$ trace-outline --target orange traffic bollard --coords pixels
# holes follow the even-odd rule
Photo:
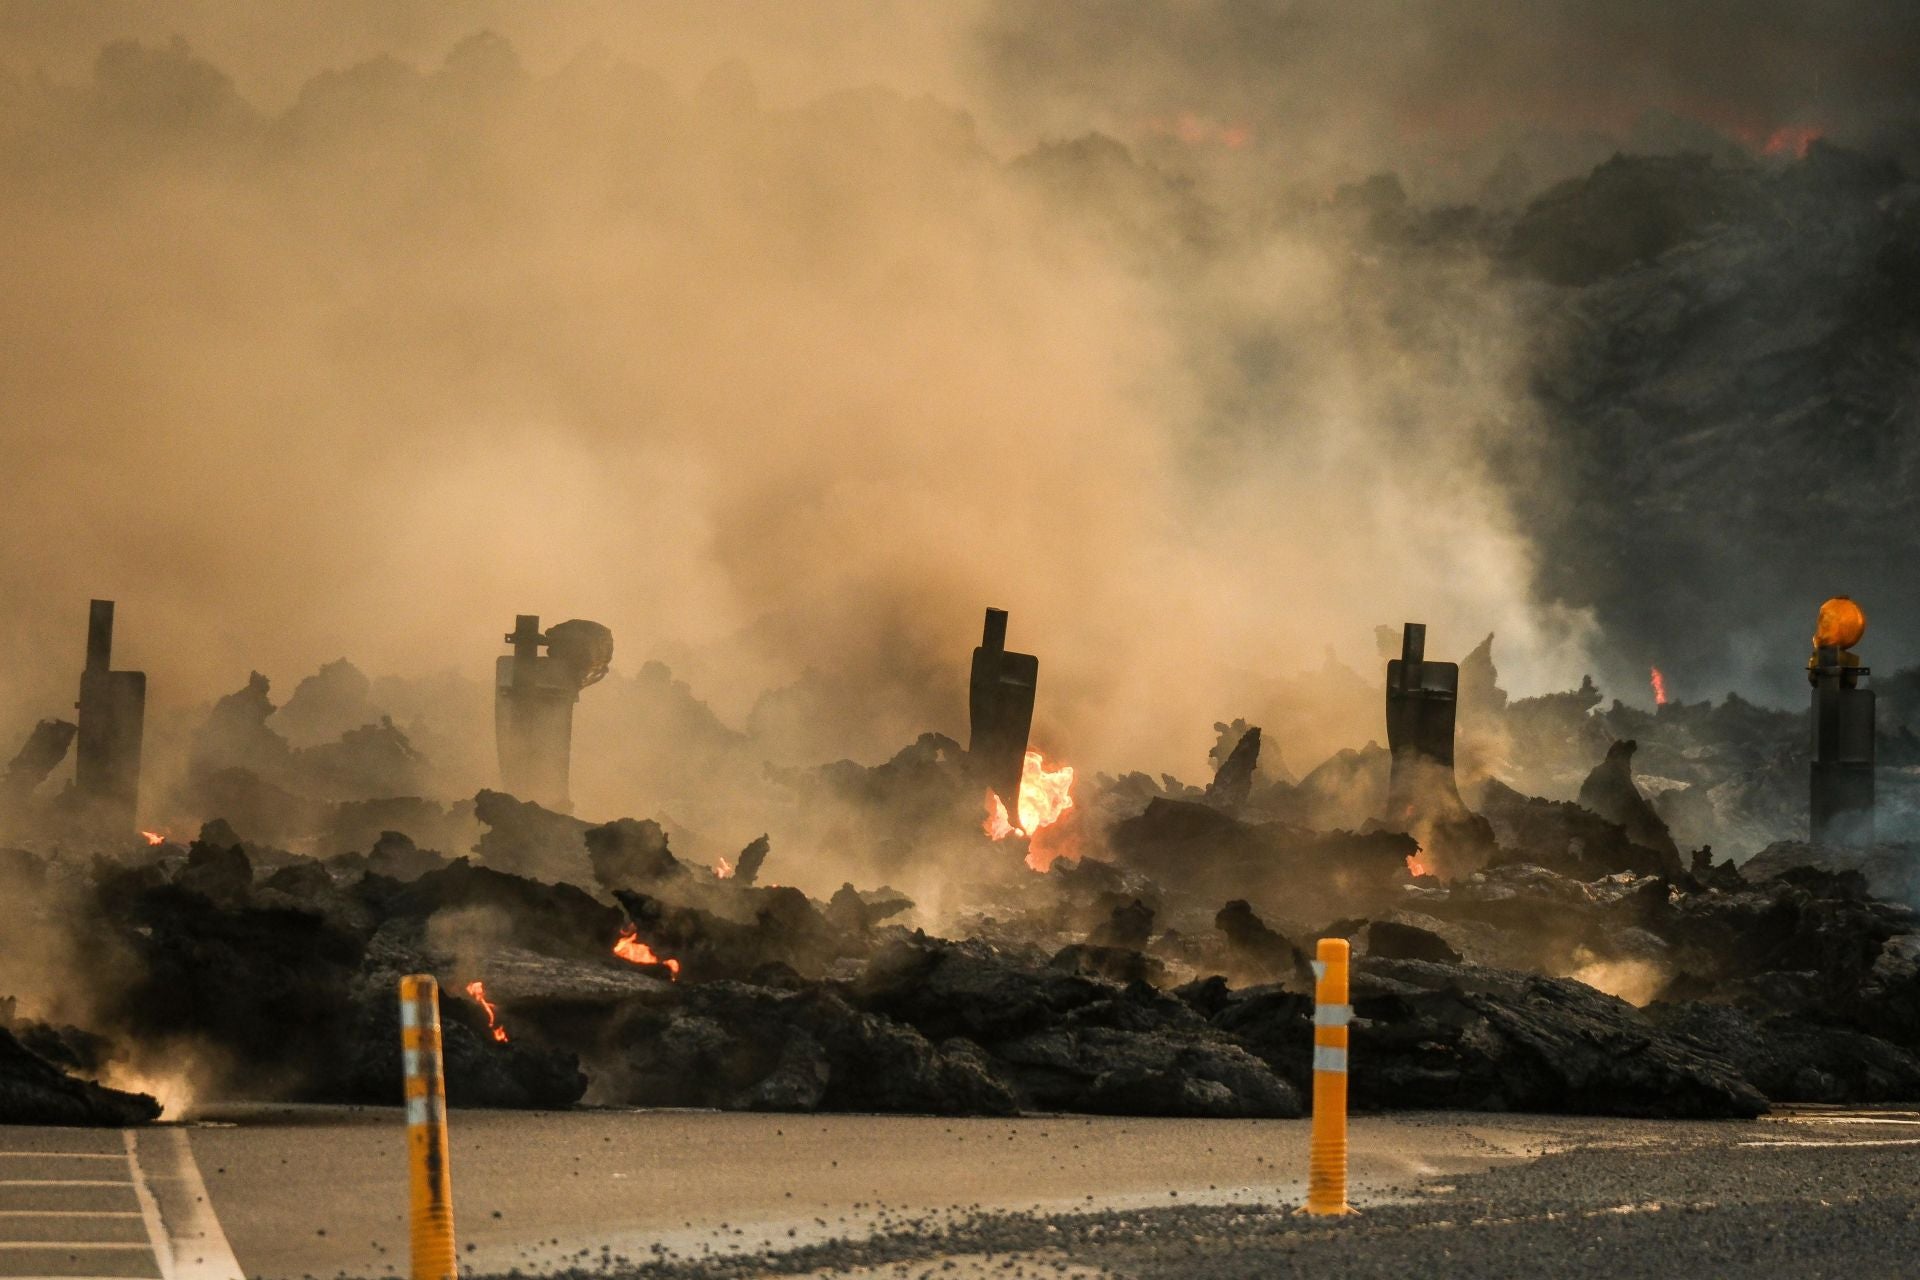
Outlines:
[[[412,1280],[457,1280],[457,1267],[452,1216],[442,1050],[437,981],[430,975],[411,975],[400,979],[400,1015],[410,1175]]]
[[[1343,939],[1321,939],[1317,946],[1314,1032],[1312,1122],[1309,1187],[1306,1212],[1315,1215],[1347,1215],[1355,1212],[1347,1202],[1348,1146],[1347,1107],[1348,1098],[1349,994],[1350,943]]]

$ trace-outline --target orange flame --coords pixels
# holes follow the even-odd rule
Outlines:
[[[1074,842],[1070,833],[1060,848],[1061,841],[1048,842],[1049,831],[1074,804],[1071,791],[1074,774],[1072,766],[1062,765],[1049,771],[1040,751],[1030,750],[1025,753],[1017,807],[1020,826],[1013,825],[1003,800],[990,789],[985,794],[986,816],[982,826],[991,840],[1000,841],[1012,836],[1027,836],[1030,840],[1025,862],[1035,872],[1045,872],[1056,858],[1069,854]]]
[[[663,965],[669,972],[671,980],[676,980],[681,968],[678,959],[658,957],[650,946],[639,939],[636,927],[629,922],[622,930],[612,949],[614,954],[631,963],[638,965]]]
[[[1055,822],[1074,804],[1070,791],[1074,775],[1072,766],[1062,765],[1056,770],[1047,770],[1042,754],[1036,750],[1028,750],[1025,754],[1018,801],[1019,826],[1012,825],[1005,805],[999,796],[990,790],[986,794],[987,816],[982,827],[992,840],[998,841],[1013,835],[1032,835]]]
[[[983,829],[992,841],[999,841],[1020,833],[1009,821],[1006,806],[992,789],[988,789],[985,794],[987,816],[983,824]]]
[[[1406,864],[1410,875],[1417,877],[1431,874],[1429,869],[1421,859],[1419,853],[1406,855]]]
[[[1664,675],[1657,666],[1651,668],[1650,681],[1655,700],[1656,706],[1665,706],[1669,700]]]
[[[720,879],[729,879],[733,877],[735,868],[726,858],[722,857],[717,860],[713,867],[713,874]]]
[[[505,1043],[510,1039],[506,1030],[497,1020],[495,1005],[489,1001],[486,995],[483,982],[477,980],[466,985],[466,994],[481,1005],[486,1014],[492,1037],[496,1042]]]
[[[156,846],[165,843],[167,838],[165,833],[143,829],[140,833],[144,838],[149,846]]]

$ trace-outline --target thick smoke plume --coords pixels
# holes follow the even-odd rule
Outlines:
[[[1547,0],[1520,8],[1487,0],[1418,7],[1375,0],[1331,4],[1254,0],[1191,0],[1151,6],[1113,1],[1047,8],[1002,0],[981,23],[980,72],[999,88],[1009,117],[1071,130],[1089,118],[1124,134],[1147,132],[1226,149],[1261,149],[1300,183],[1396,168],[1422,190],[1458,200],[1487,196],[1491,168],[1506,153],[1528,167],[1534,183],[1574,176],[1617,151],[1793,149],[1820,135],[1854,144],[1896,145],[1919,155],[1920,97],[1912,71],[1920,46],[1920,17],[1910,7],[1865,0],[1592,4],[1574,0]]]
[[[1461,272],[1354,263],[1333,214],[1255,237],[1222,225],[1181,185],[1101,139],[1017,151],[985,141],[961,106],[872,87],[768,103],[740,63],[693,77],[602,48],[539,66],[499,34],[465,37],[421,66],[387,56],[318,70],[281,108],[248,99],[233,71],[182,41],[108,43],[77,80],[22,74],[8,81],[5,387],[13,438],[4,524],[13,718],[64,696],[78,603],[91,593],[121,600],[124,664],[149,668],[161,701],[206,699],[253,667],[293,675],[345,652],[372,669],[484,671],[514,610],[606,620],[630,662],[661,655],[733,721],[756,711],[779,755],[799,762],[889,751],[923,727],[960,728],[960,666],[984,603],[1012,608],[1017,640],[1048,655],[1043,736],[1091,760],[1172,765],[1199,757],[1213,716],[1257,697],[1259,678],[1367,654],[1375,621],[1418,612],[1457,643],[1500,628],[1513,670],[1554,670],[1556,634],[1528,604],[1529,558],[1480,469],[1484,445],[1523,439],[1526,423],[1499,304]]]
[[[1521,693],[1575,682],[1595,637],[1590,613],[1538,591],[1542,556],[1508,494],[1542,472],[1542,424],[1529,381],[1533,319],[1475,253],[1403,252],[1373,235],[1401,188],[1352,180],[1397,163],[1411,192],[1444,195],[1496,177],[1517,200],[1561,173],[1564,147],[1521,174],[1472,149],[1521,125],[1569,136],[1631,126],[1629,106],[1692,111],[1732,147],[1808,121],[1837,131],[1902,116],[1910,90],[1875,69],[1906,32],[1855,12],[1809,68],[1772,55],[1793,42],[1756,20],[1733,47],[1697,36],[1739,23],[1555,11],[1514,32],[1478,5],[1390,23],[1384,8],[1187,3],[1154,11],[983,6],[648,6],[356,5],[341,9],[188,4],[4,7],[1,391],[7,404],[2,723],[23,725],[68,700],[86,597],[121,601],[121,665],[149,669],[159,704],[201,704],[261,668],[281,684],[344,654],[372,672],[485,672],[513,612],[598,618],[614,628],[624,672],[656,657],[777,764],[885,756],[922,729],[964,730],[963,663],[984,604],[1011,608],[1015,643],[1044,655],[1039,741],[1092,767],[1192,768],[1219,716],[1259,715],[1277,756],[1299,767],[1379,732],[1371,696],[1346,670],[1372,671],[1374,625],[1419,616],[1444,655],[1498,632],[1505,683]],[[589,811],[631,808],[614,783],[580,797]]]

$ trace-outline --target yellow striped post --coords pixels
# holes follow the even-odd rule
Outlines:
[[[437,982],[432,975],[410,975],[400,979],[400,1015],[410,1173],[412,1280],[457,1280],[457,1266],[452,1217],[442,1049]]]
[[[1345,939],[1321,939],[1317,946],[1314,1030],[1312,1129],[1307,1213],[1318,1215],[1343,1215],[1355,1212],[1347,1202],[1348,1146],[1347,1116],[1349,1024],[1352,1016],[1349,1001],[1350,944]]]

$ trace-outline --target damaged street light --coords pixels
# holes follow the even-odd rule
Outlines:
[[[609,670],[613,649],[612,631],[600,623],[577,619],[558,624],[541,633],[538,615],[517,615],[515,630],[503,636],[514,652],[497,658],[495,719],[502,788],[515,796],[561,812],[571,812],[570,767],[573,708],[581,690],[603,678]]]
[[[1387,663],[1386,725],[1391,757],[1387,812],[1392,822],[1409,823],[1420,817],[1455,816],[1461,808],[1454,777],[1454,745],[1459,669],[1458,664],[1424,660],[1426,624],[1408,623],[1404,625],[1401,657]]]
[[[969,692],[970,730],[968,753],[976,777],[1007,805],[1015,820],[1036,694],[1038,661],[1035,655],[1008,651],[1005,646],[1008,617],[1006,610],[987,608],[982,643],[973,652]]]
[[[1863,610],[1847,596],[1835,596],[1821,606],[1807,670],[1812,690],[1812,750],[1809,799],[1810,841],[1817,845],[1860,846],[1872,843],[1874,829],[1875,775],[1875,693],[1861,684],[1871,672],[1850,649],[1861,640],[1867,625]]]
[[[130,836],[135,830],[140,779],[146,684],[145,672],[111,670],[115,602],[95,599],[90,604],[86,657],[77,707],[76,790],[83,812],[103,830]]]

